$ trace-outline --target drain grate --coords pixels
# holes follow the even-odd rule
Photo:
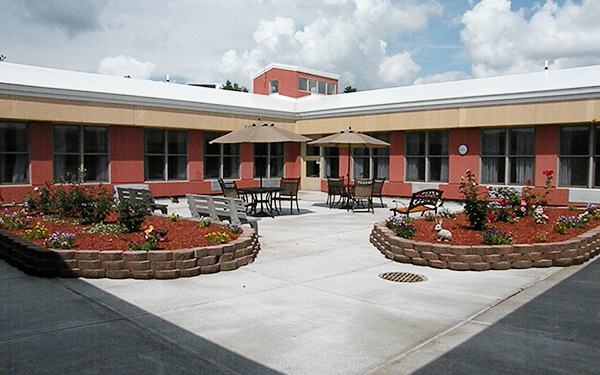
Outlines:
[[[404,282],[409,283],[420,282],[428,279],[424,276],[416,274],[404,272],[386,272],[388,273],[383,273],[379,275],[380,278],[391,281],[398,282]]]

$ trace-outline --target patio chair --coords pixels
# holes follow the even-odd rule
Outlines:
[[[373,187],[374,185],[372,180],[356,180],[353,191],[349,195],[349,208],[354,214],[355,208],[366,208],[368,212],[372,212],[374,215],[373,198]]]
[[[279,203],[279,208],[281,211],[281,201],[290,201],[290,213],[293,214],[293,204],[295,200],[296,206],[299,214],[300,212],[298,201],[298,194],[300,182],[300,178],[282,178],[280,181],[280,188],[282,189],[277,196],[276,199]]]
[[[382,208],[387,206],[383,203],[382,194],[382,189],[386,179],[385,177],[383,178],[374,178],[373,181],[373,197],[375,198],[379,198],[381,203]]]
[[[326,203],[331,208],[336,204],[339,203],[347,197],[344,185],[344,181],[342,178],[338,178],[328,177],[327,180],[328,184],[327,188],[328,190],[328,194]],[[338,201],[336,202],[336,197],[338,197]]]
[[[254,210],[254,203],[247,199],[246,193],[245,195],[239,190],[235,181],[225,181],[221,178],[217,178],[222,192],[223,197],[234,198],[238,198],[243,200],[247,212]]]

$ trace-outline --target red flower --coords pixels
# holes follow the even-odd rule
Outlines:
[[[544,175],[548,177],[553,175],[554,172],[551,170],[547,170],[542,172],[543,174]]]
[[[527,184],[531,184],[532,182],[532,180],[531,179],[527,179],[526,182]]]

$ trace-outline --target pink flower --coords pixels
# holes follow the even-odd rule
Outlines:
[[[525,206],[527,203],[525,200],[521,200],[521,206]]]
[[[36,191],[40,190],[38,189],[40,188],[36,186],[33,190]]]
[[[521,208],[522,213],[523,212],[527,211],[526,210],[526,209],[523,205]]]

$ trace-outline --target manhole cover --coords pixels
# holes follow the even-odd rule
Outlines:
[[[424,281],[428,279],[424,276],[416,274],[404,272],[386,272],[388,273],[383,273],[379,275],[380,278],[391,281],[398,282],[408,282],[408,283]]]

